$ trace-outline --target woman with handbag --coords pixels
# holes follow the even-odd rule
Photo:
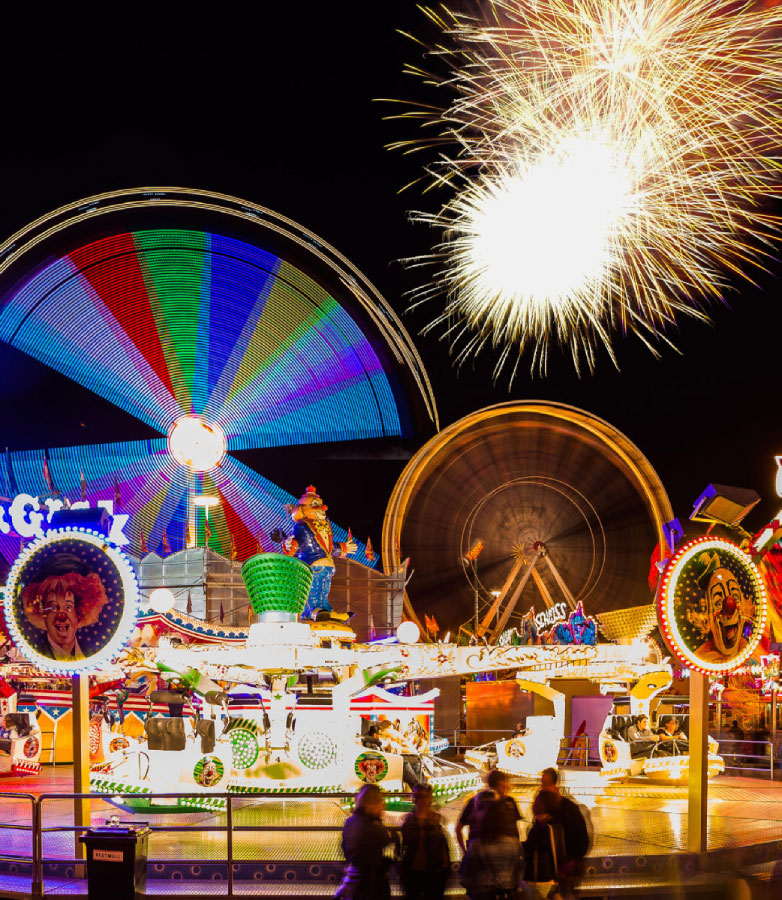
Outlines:
[[[471,900],[514,900],[518,890],[523,862],[522,850],[519,838],[518,823],[521,818],[517,805],[510,795],[507,776],[498,770],[491,770],[486,777],[487,788],[469,801],[457,823],[456,836],[464,849],[464,828],[469,828],[469,841],[466,847],[461,870],[462,882]]]
[[[551,821],[556,808],[556,799],[550,792],[541,791],[534,800],[532,810],[535,820],[524,844],[525,874],[525,893],[527,900],[538,900],[543,897],[552,900],[560,900],[558,874],[559,866],[565,855],[564,838],[561,826]]]

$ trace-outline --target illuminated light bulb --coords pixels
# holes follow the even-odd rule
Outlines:
[[[167,588],[156,588],[151,593],[149,599],[149,607],[155,611],[162,614],[166,613],[173,607],[175,600],[173,592]]]
[[[420,630],[416,623],[410,620],[401,622],[397,629],[397,637],[400,643],[407,644],[414,644],[419,640],[420,634]]]
[[[207,422],[203,417],[196,415],[186,415],[177,419],[172,425],[168,434],[168,447],[172,457],[180,464],[196,472],[203,472],[215,468],[225,457],[227,446],[225,434],[218,424]]]
[[[219,505],[220,499],[213,495],[200,494],[194,496],[193,501],[194,505],[206,508],[211,508]]]

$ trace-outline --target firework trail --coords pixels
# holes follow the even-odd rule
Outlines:
[[[445,308],[428,327],[444,326],[460,362],[489,347],[497,357],[495,376],[510,364],[512,381],[524,350],[531,350],[531,369],[544,372],[552,342],[570,350],[575,366],[593,368],[601,345],[615,361],[612,338],[632,331],[655,353],[660,341],[665,343],[678,314],[706,319],[709,303],[720,299],[735,275],[746,277],[766,260],[779,223],[768,207],[769,196],[779,194],[782,76],[782,9],[715,0],[495,0],[479,18],[432,8],[424,11],[443,33],[443,42],[425,54],[440,74],[413,67],[407,70],[435,84],[450,97],[446,107],[412,106],[401,115],[422,124],[422,137],[392,145],[410,152],[434,147],[438,158],[426,168],[432,187],[444,188],[448,196],[436,213],[416,212],[411,216],[441,233],[432,253],[408,262],[435,268],[432,279],[412,294],[415,305],[445,294]]]

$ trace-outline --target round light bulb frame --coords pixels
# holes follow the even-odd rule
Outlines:
[[[207,421],[202,415],[189,414],[180,417],[174,421],[168,431],[167,442],[169,451],[173,459],[179,464],[193,472],[206,472],[218,467],[225,457],[227,450],[227,440],[221,427],[216,423]]]

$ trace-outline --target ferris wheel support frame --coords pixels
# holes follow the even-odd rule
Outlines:
[[[480,637],[488,630],[490,622],[497,614],[508,592],[513,584],[526,561],[523,555],[520,554],[516,562],[512,568],[501,589],[477,628],[477,636]],[[522,577],[522,587],[526,582],[530,569]]]
[[[513,612],[530,576],[537,575],[535,568],[540,557],[536,556],[529,564],[507,605],[506,606],[490,638],[490,643],[495,643],[502,632],[505,628],[510,617]]]

